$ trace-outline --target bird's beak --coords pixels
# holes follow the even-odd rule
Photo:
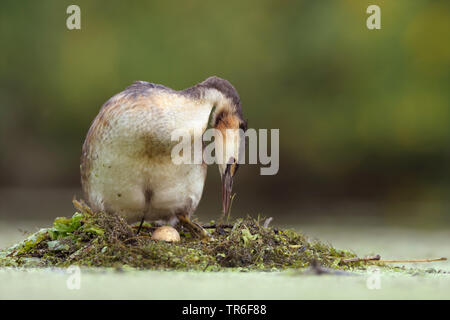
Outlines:
[[[232,166],[232,164],[227,164],[224,174],[222,176],[222,199],[223,213],[227,215],[230,206],[231,198],[231,194],[233,183],[233,177],[231,172]]]

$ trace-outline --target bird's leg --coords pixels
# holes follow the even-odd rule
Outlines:
[[[143,216],[138,229],[137,231],[137,235],[139,235],[140,232],[142,227],[145,220],[146,215],[150,216],[150,212],[151,208],[150,201],[151,201],[152,193],[150,190],[146,190],[144,193],[145,201],[145,208]]]
[[[142,219],[138,228],[136,236],[137,234],[138,236],[140,232],[143,225],[145,218],[145,214]]]
[[[209,236],[208,232],[197,223],[190,220],[189,216],[185,214],[178,214],[177,216],[181,224],[187,228],[190,231],[192,235],[201,239],[205,239],[209,238]]]

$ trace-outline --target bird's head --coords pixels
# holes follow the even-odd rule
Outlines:
[[[211,119],[211,126],[215,129],[214,134],[216,161],[218,164],[222,182],[222,200],[223,212],[227,213],[230,206],[233,181],[239,166],[240,152],[243,139],[240,133],[247,131],[247,123],[243,118],[240,98],[238,93],[231,83],[224,79],[213,76],[195,86],[192,92],[196,93],[200,92],[200,97],[210,102],[214,109]]]
[[[240,153],[243,137],[242,133],[247,130],[247,123],[243,118],[241,104],[239,96],[234,87],[228,81],[215,77],[205,80],[209,85],[220,92],[220,98],[216,100],[214,112],[212,118],[212,126],[214,127],[216,160],[218,164],[222,182],[222,205],[224,214],[228,212],[231,200],[231,195],[233,184],[233,180],[239,166]]]

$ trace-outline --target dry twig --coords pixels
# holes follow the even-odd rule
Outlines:
[[[370,261],[376,261],[381,259],[380,255],[375,255],[377,256],[372,256],[361,258],[358,257],[354,258],[344,259],[340,262],[343,263],[351,263],[355,262]]]
[[[214,229],[219,227],[224,228],[229,228],[231,229],[235,226],[231,224],[218,224],[220,225],[215,224],[211,224],[209,225],[202,225],[201,227],[205,229]]]
[[[428,259],[416,259],[398,260],[382,260],[374,261],[372,262],[381,263],[425,263],[430,262],[445,261],[448,259],[445,257],[440,257],[442,258]]]
[[[448,259],[444,257],[432,259],[417,259],[395,260],[382,260],[379,254],[375,256],[362,258],[354,258],[344,259],[340,262],[343,263],[363,262],[384,263],[425,263],[430,262],[445,261]]]

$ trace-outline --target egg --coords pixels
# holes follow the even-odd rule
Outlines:
[[[177,230],[171,226],[164,226],[157,228],[153,233],[151,239],[153,240],[160,241],[175,242],[179,242],[180,240],[180,236]]]

